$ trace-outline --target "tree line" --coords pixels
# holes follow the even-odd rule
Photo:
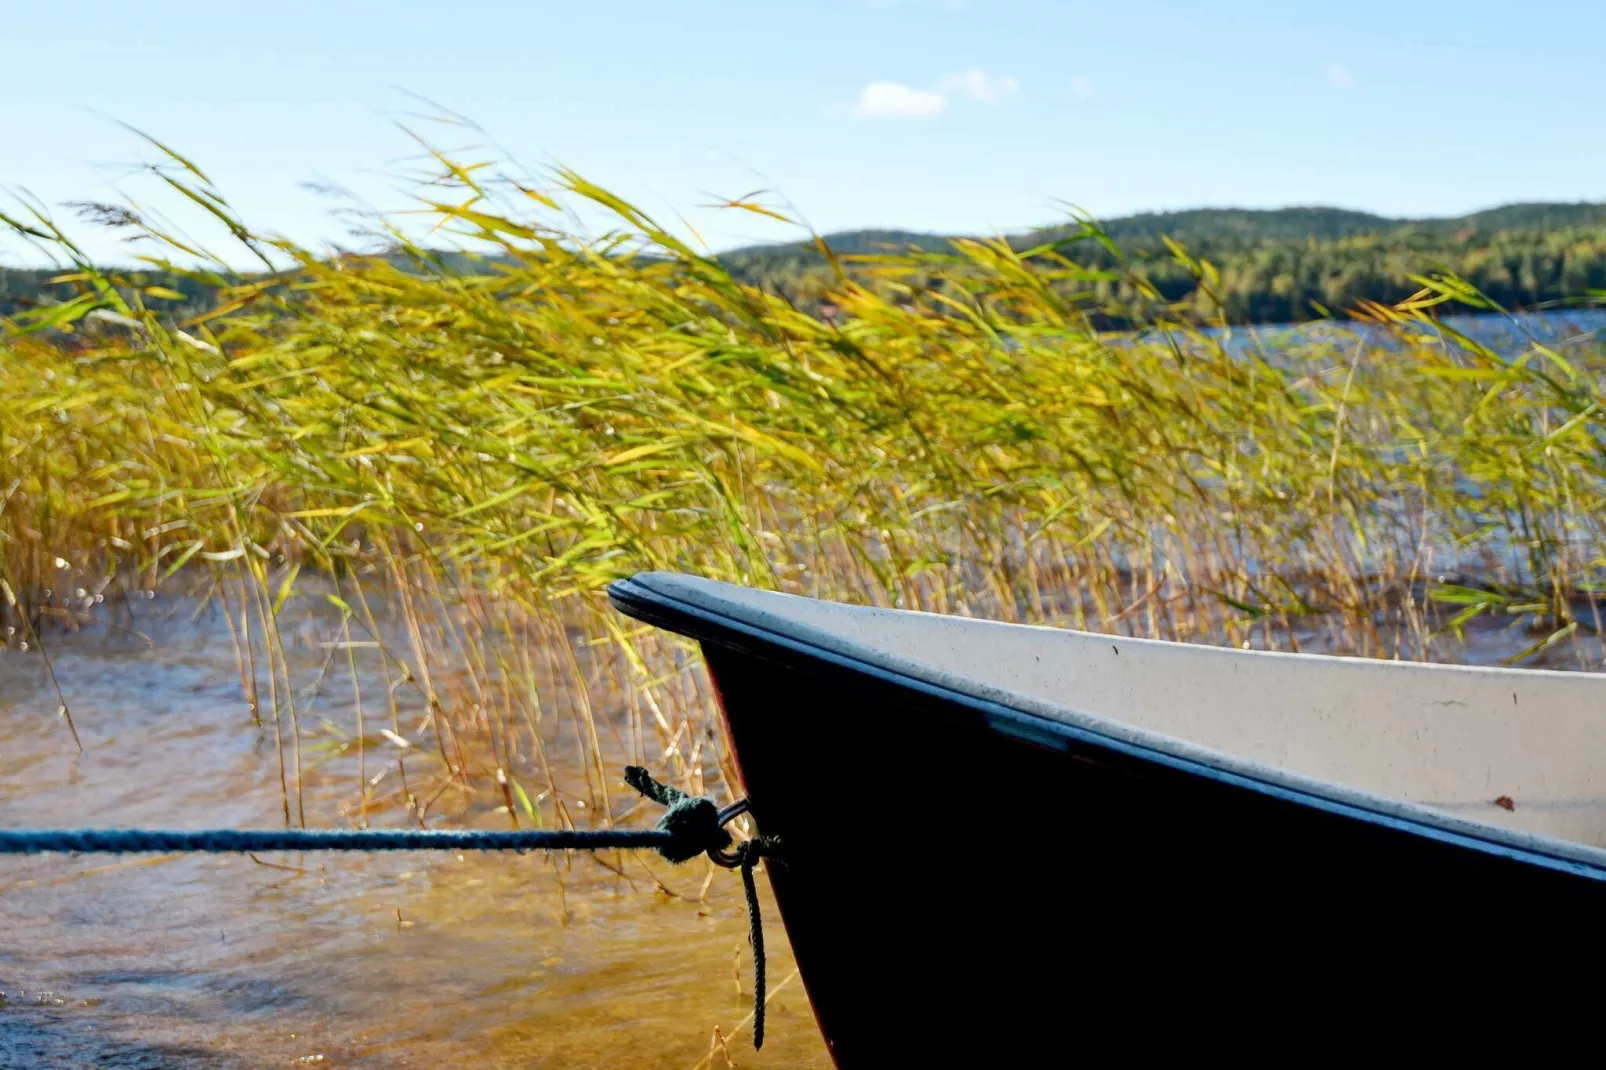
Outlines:
[[[1339,315],[1366,302],[1397,303],[1420,289],[1411,276],[1447,272],[1457,275],[1509,310],[1606,299],[1606,204],[1577,204],[1515,204],[1455,218],[1395,219],[1335,208],[1209,209],[1136,215],[1094,224],[1083,221],[1008,236],[1011,247],[1044,260],[1069,261],[1101,276],[1075,284],[1108,324],[1120,326],[1122,312],[1157,299],[1202,318],[1238,323],[1299,322]],[[721,253],[717,258],[738,280],[779,293],[810,313],[828,313],[840,271],[867,286],[886,285],[873,258],[912,252],[936,254],[952,250],[952,238],[921,232],[865,229],[825,237],[830,259],[815,242],[755,246]],[[72,282],[58,282],[59,269],[0,268],[0,317],[13,317],[73,298],[80,288]],[[180,295],[162,306],[174,314],[191,314],[210,305],[209,285],[196,277],[166,272],[140,272],[135,283]],[[900,282],[941,286],[940,268],[923,280],[917,267],[904,265]],[[435,270],[485,271],[485,264],[447,256]]]
[[[1080,223],[1036,230],[1007,239],[1017,251],[1056,256],[1117,277],[1091,282],[1091,293],[1121,306],[1137,299],[1142,278],[1165,300],[1209,317],[1236,323],[1298,322],[1340,314],[1367,301],[1392,305],[1421,289],[1411,276],[1447,272],[1462,277],[1506,309],[1527,309],[1606,297],[1606,204],[1519,204],[1456,218],[1397,220],[1337,209],[1296,208],[1267,211],[1209,209],[1128,217],[1092,227]],[[720,257],[739,279],[772,288],[806,307],[818,307],[836,282],[836,270],[814,243],[741,248]],[[948,238],[910,232],[858,231],[825,238],[844,271],[873,286],[873,264],[861,258],[911,251],[939,252],[951,246]]]

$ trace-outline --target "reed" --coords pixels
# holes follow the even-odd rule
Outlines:
[[[125,607],[182,583],[228,621],[249,713],[279,735],[285,820],[298,822],[309,735],[295,700],[306,669],[283,625],[292,615],[318,616],[329,653],[318,672],[350,675],[357,721],[333,746],[358,758],[356,821],[394,804],[421,821],[444,800],[487,794],[517,821],[592,822],[615,813],[610,771],[624,758],[662,768],[691,790],[727,791],[735,781],[694,652],[610,614],[601,588],[639,568],[673,569],[811,595],[1189,641],[1439,660],[1462,658],[1467,631],[1509,628],[1503,652],[1524,661],[1597,667],[1606,472],[1600,390],[1606,352],[1588,340],[1561,349],[1529,337],[1502,353],[1460,334],[1438,317],[1449,307],[1501,312],[1456,277],[1425,277],[1411,301],[1353,310],[1361,326],[1261,339],[1164,302],[1134,269],[1089,271],[1048,248],[1019,251],[1002,241],[958,241],[946,253],[890,252],[838,274],[827,321],[746,283],[623,200],[566,170],[535,184],[437,154],[418,206],[433,222],[424,245],[390,228],[386,255],[322,254],[252,229],[194,164],[171,152],[158,177],[230,232],[237,249],[216,255],[130,207],[97,208],[97,221],[140,239],[143,266],[218,286],[218,304],[196,315],[174,315],[180,292],[91,264],[45,211],[5,216],[7,227],[58,257],[80,297],[6,322],[0,352],[0,627],[14,648],[86,627],[132,628]],[[1174,250],[1208,295],[1215,269]],[[574,210],[613,221],[602,234],[580,228]],[[1142,327],[1113,336],[1093,328],[1113,317]],[[363,671],[387,681],[387,695],[360,689]]]

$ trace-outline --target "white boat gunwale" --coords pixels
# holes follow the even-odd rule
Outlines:
[[[1105,748],[1127,756],[1334,814],[1600,881],[1606,881],[1606,848],[1468,819],[1438,809],[1307,776],[1035,696],[979,681],[833,633],[828,629],[720,596],[723,584],[670,573],[649,572],[614,583],[609,592],[616,604],[649,623],[664,624],[689,637],[763,656],[780,651],[807,662],[816,662],[982,713],[992,730],[1062,750],[1073,743]],[[1270,658],[1368,662],[1364,659],[1285,653],[1228,651]],[[1515,670],[1417,664],[1412,669],[1448,672],[1502,673]],[[1184,645],[1152,640],[1100,635],[1118,644]],[[1580,674],[1522,669],[1521,673],[1573,678]],[[1007,629],[1026,626],[988,622]]]

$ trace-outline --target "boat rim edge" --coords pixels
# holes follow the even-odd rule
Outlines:
[[[787,665],[800,659],[863,675],[982,713],[992,730],[1034,741],[1079,742],[1302,805],[1606,883],[1606,849],[1469,820],[1435,809],[1310,778],[1024,694],[985,685],[963,687],[963,678],[839,637],[806,623],[762,620],[774,615],[710,599],[704,605],[680,592],[671,594],[653,587],[647,573],[616,581],[607,588],[611,604],[628,616],[691,638],[748,653],[781,652]]]

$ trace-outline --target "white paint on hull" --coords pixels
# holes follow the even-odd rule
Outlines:
[[[635,577],[656,591],[756,626],[804,635],[822,647],[953,689],[1183,754],[1200,750],[1228,769],[1262,769],[1538,836],[1606,849],[1606,675],[1452,666],[1216,648],[824,602],[663,573]],[[1509,812],[1494,800],[1511,799]]]

